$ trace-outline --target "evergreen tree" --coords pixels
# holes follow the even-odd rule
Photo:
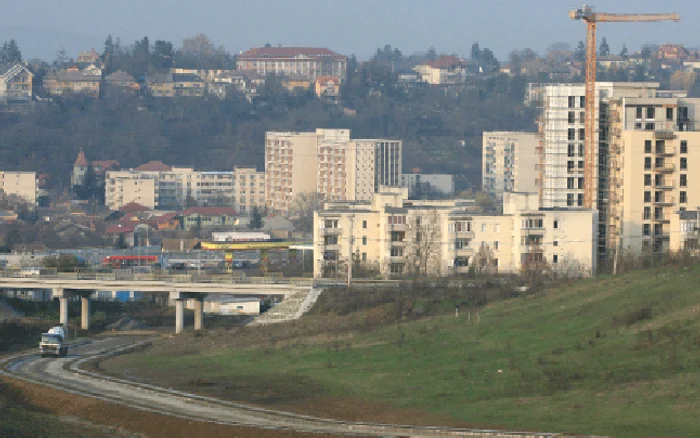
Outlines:
[[[586,45],[583,41],[579,41],[575,50],[574,51],[574,59],[577,61],[585,61],[586,57]]]
[[[259,229],[263,227],[264,226],[262,214],[261,213],[257,206],[252,208],[252,214],[248,225],[250,229]]]
[[[471,52],[470,57],[473,60],[478,60],[481,58],[481,54],[479,46],[479,43],[474,43],[471,48]]]
[[[620,56],[624,58],[626,58],[628,55],[628,50],[625,44],[624,46],[624,43],[621,51],[619,55]]]
[[[599,56],[608,56],[610,53],[610,48],[605,37],[603,37],[599,48]]]
[[[4,42],[1,50],[0,51],[0,64],[11,64],[18,63],[22,61],[22,56],[17,41],[13,39]]]

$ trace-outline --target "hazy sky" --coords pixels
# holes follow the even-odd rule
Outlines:
[[[204,32],[216,45],[224,45],[231,53],[266,44],[293,46],[321,46],[346,54],[355,53],[361,59],[367,58],[380,46],[390,44],[406,53],[425,51],[431,46],[442,52],[467,56],[473,42],[492,49],[498,58],[505,59],[512,49],[530,47],[541,53],[553,42],[566,42],[573,46],[585,37],[585,24],[568,19],[567,11],[580,5],[569,1],[550,0],[212,0],[0,0],[0,42],[13,38],[17,40],[25,58],[39,57],[51,61],[62,45],[70,57],[75,57],[78,51],[94,48],[101,52],[105,38],[109,33],[127,43],[147,35],[150,40],[165,39],[180,47],[183,38]],[[594,9],[603,12],[679,12],[683,17],[681,23],[603,23],[598,26],[599,39],[606,36],[613,52],[618,52],[624,42],[632,52],[645,43],[679,42],[689,47],[700,46],[700,38],[696,29],[700,20],[700,3],[692,0],[642,0],[628,1],[598,0]]]

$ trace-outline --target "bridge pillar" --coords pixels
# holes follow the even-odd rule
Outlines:
[[[204,312],[203,311],[203,297],[196,297],[194,300],[194,329],[199,330],[203,329]]]
[[[89,330],[90,324],[89,320],[90,316],[90,300],[89,296],[81,296],[81,330]]]
[[[64,296],[60,296],[59,299],[60,308],[59,312],[60,320],[60,324],[64,326],[63,327],[67,328],[68,326],[68,298]]]
[[[185,301],[182,299],[176,299],[175,303],[176,311],[176,333],[182,333],[184,330],[184,305]]]

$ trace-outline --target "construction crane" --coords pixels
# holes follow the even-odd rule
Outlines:
[[[596,71],[597,62],[596,27],[598,22],[642,22],[669,21],[679,21],[681,17],[677,13],[659,14],[624,14],[593,12],[592,7],[585,5],[581,8],[569,11],[569,15],[572,19],[585,21],[587,25],[585,96],[585,129],[584,152],[585,156],[584,179],[584,207],[590,209],[594,209],[595,189],[594,181],[596,160],[595,155],[596,144],[595,137],[595,110],[596,106],[595,97]]]

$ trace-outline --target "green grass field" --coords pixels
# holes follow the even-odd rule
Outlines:
[[[369,330],[331,331],[248,348],[222,347],[224,340],[208,342],[213,347],[198,349],[188,344],[189,351],[164,353],[156,348],[119,359],[131,370],[149,370],[149,374],[185,374],[205,382],[257,382],[247,386],[266,393],[269,400],[279,400],[301,394],[317,397],[347,396],[440,414],[463,423],[542,431],[621,436],[700,436],[700,321],[700,266],[652,269],[576,282],[543,293],[493,303],[470,314],[463,309],[457,318],[453,313],[390,324]],[[379,314],[392,314],[391,303],[378,308],[364,310],[344,318],[369,318]],[[305,324],[310,325],[329,315],[311,314]]]

